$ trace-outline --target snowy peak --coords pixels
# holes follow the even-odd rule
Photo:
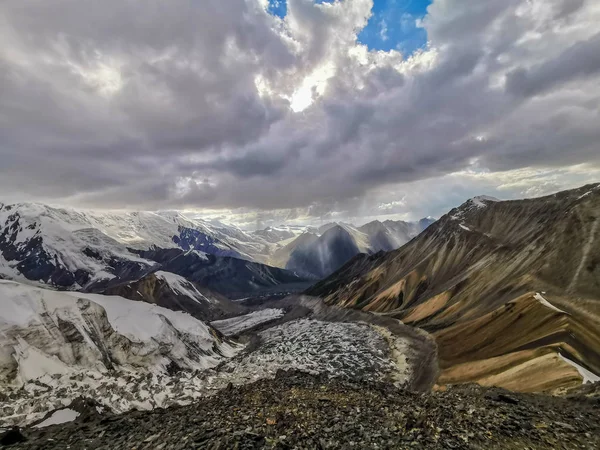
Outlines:
[[[297,235],[292,231],[285,228],[267,227],[266,229],[260,230],[255,231],[253,234],[262,238],[271,243],[276,243],[288,239],[292,238]]]
[[[80,288],[99,279],[109,279],[114,277],[119,269],[127,268],[130,273],[140,273],[153,264],[130,253],[124,245],[104,233],[93,225],[84,214],[37,204],[22,204],[18,205],[3,205],[0,209],[0,264],[6,276],[18,278],[20,274],[29,279],[63,287]]]
[[[479,196],[474,197],[470,200],[475,201],[481,201],[479,202],[488,201],[495,202],[502,201],[496,197],[484,195],[481,195]]]
[[[85,288],[127,275],[128,279],[140,277],[152,267],[154,263],[139,257],[132,250],[147,250],[151,248],[181,248],[187,250],[196,250],[220,256],[230,256],[250,260],[265,259],[260,253],[269,249],[266,241],[251,236],[235,227],[223,227],[215,228],[198,219],[190,219],[178,212],[145,212],[110,211],[102,212],[59,208],[33,203],[0,205],[0,276],[13,279],[26,279],[69,289]]]
[[[472,207],[483,208],[487,206],[487,203],[494,202],[498,202],[502,201],[494,197],[485,195],[481,195],[472,198],[467,201],[463,206]]]
[[[155,273],[156,277],[164,281],[172,291],[184,296],[188,297],[200,304],[214,304],[218,301],[214,299],[203,295],[191,282],[180,276],[169,272],[161,271]]]

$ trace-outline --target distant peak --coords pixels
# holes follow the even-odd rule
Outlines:
[[[486,206],[485,202],[497,202],[501,201],[501,200],[491,196],[484,195],[480,195],[469,199],[467,203],[471,203],[480,208]]]
[[[500,199],[490,196],[485,195],[481,195],[479,196],[473,197],[472,201],[473,200],[487,201],[491,201],[496,202],[501,201]]]

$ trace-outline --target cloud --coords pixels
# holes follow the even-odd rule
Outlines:
[[[531,96],[541,94],[550,90],[557,85],[563,85],[582,78],[594,77],[600,70],[600,32],[587,40],[577,42],[557,56],[529,69],[520,67],[508,73],[506,82],[507,90],[512,94],[524,96]]]
[[[429,47],[407,58],[397,51],[375,51],[358,42],[357,36],[371,18],[372,0],[350,0],[318,4],[310,0],[288,0],[286,17],[270,15],[268,2],[255,0],[102,1],[53,0],[0,4],[0,183],[4,198],[29,199],[106,208],[184,208],[208,210],[252,223],[329,217],[334,210],[338,216],[359,218],[388,214],[403,217],[441,213],[469,194],[506,192],[510,195],[532,195],[574,185],[583,173],[595,175],[600,164],[598,117],[600,106],[600,9],[595,1],[434,0],[420,25],[428,32]]]

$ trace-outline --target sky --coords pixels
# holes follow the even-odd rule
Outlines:
[[[411,220],[430,215],[437,217],[472,196],[483,194],[505,199],[538,196],[600,180],[600,2],[593,0],[407,0],[104,0],[7,0],[0,3],[0,201],[35,201],[97,209],[182,209],[250,228],[286,222],[318,223],[332,219],[363,222],[373,218]]]

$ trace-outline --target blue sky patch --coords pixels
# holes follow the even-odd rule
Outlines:
[[[419,28],[416,22],[427,14],[427,8],[433,0],[374,0],[372,15],[367,25],[358,36],[359,41],[372,49],[388,51],[394,48],[407,56],[427,45],[427,33],[423,28]]]
[[[427,8],[433,0],[374,0],[372,15],[367,25],[358,36],[358,41],[366,45],[371,49],[388,51],[394,48],[407,56],[426,45],[427,41],[427,34],[424,29],[417,27],[416,21],[423,18],[427,13]],[[269,12],[282,18],[287,14],[287,0],[269,0]],[[314,0],[318,3],[330,2],[333,0]]]
[[[269,4],[268,11],[271,14],[279,17],[282,18],[287,14],[287,1],[285,0],[269,0]]]

